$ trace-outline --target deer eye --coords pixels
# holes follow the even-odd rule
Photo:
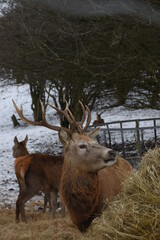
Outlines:
[[[82,144],[78,146],[80,147],[78,148],[83,149],[87,149],[87,146],[84,144]]]

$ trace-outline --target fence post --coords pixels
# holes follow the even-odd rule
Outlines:
[[[125,155],[125,151],[124,147],[125,149],[125,144],[124,140],[123,131],[122,122],[120,122],[121,135],[122,143],[123,151],[122,149],[123,153],[123,157],[125,158],[126,157]]]
[[[109,142],[109,146],[111,149],[112,144],[111,143],[111,136],[109,126],[107,122],[106,126],[107,125],[108,134]]]
[[[156,120],[154,118],[154,132],[155,144],[155,148],[157,145],[157,137],[156,124]]]
[[[136,148],[138,151],[139,156],[141,157],[141,150],[140,137],[139,123],[138,119],[137,121],[136,119],[136,125],[137,135]]]
[[[103,129],[104,139],[105,147],[107,147],[107,142],[106,133],[106,129]]]

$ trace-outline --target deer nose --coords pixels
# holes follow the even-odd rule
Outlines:
[[[108,152],[111,157],[114,158],[116,157],[116,152],[113,150],[111,150]]]

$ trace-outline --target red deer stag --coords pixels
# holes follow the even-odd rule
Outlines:
[[[28,135],[26,135],[26,138],[22,141],[18,141],[17,137],[14,138],[14,145],[12,149],[13,149],[13,157],[16,158],[21,157],[27,155],[29,156],[29,152],[26,145],[27,145],[28,139]],[[44,198],[44,210],[42,211],[46,212],[47,204],[48,203],[49,203],[49,207],[50,213],[51,211],[54,217],[55,213],[55,212],[57,204],[57,191],[53,192],[51,192],[45,193]],[[28,165],[28,168],[25,170],[27,171],[29,167]],[[21,170],[22,172],[22,169]],[[18,176],[17,177],[18,179]]]
[[[15,171],[16,175],[19,185],[20,189],[18,198],[16,202],[16,222],[19,222],[19,213],[21,213],[22,221],[26,221],[24,206],[26,202],[41,191],[45,192],[44,203],[44,212],[46,209],[47,202],[49,202],[53,217],[55,216],[55,212],[57,208],[57,204],[58,192],[60,188],[60,181],[62,174],[62,168],[64,160],[64,156],[58,156],[43,154],[29,154],[26,145],[28,137],[22,142],[18,142],[17,136],[14,140],[13,152],[13,156],[16,157],[15,164]],[[65,209],[62,203],[61,205],[61,214],[63,218],[65,215]]]
[[[64,115],[71,125],[71,129],[56,126],[52,126],[48,123],[46,123],[45,118],[44,108],[42,104],[43,116],[41,122],[34,122],[27,119],[23,116],[22,105],[20,111],[14,102],[14,105],[17,112],[23,121],[32,125],[44,126],[53,130],[58,131],[60,139],[64,148],[64,161],[62,173],[61,186],[60,192],[63,203],[64,203],[73,222],[78,228],[80,231],[85,232],[93,219],[101,213],[106,205],[105,199],[112,200],[121,190],[121,184],[132,169],[131,165],[125,160],[121,158],[117,159],[116,160],[114,151],[98,144],[95,140],[95,138],[99,131],[99,128],[87,133],[87,129],[91,120],[91,113],[88,107],[85,109],[84,105],[80,102],[83,114],[81,122],[76,122],[76,121],[66,102],[66,107],[63,111],[51,105],[50,106],[57,110],[57,112]],[[83,127],[86,117],[86,111],[87,109],[88,115],[85,127]]]

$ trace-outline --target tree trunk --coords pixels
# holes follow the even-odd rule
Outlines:
[[[42,101],[45,106],[45,92],[44,87],[45,89],[45,83],[42,81],[37,81],[35,82],[30,83],[30,90],[32,101],[31,107],[33,111],[34,116],[34,120],[37,121],[41,121],[42,119],[42,112],[40,103],[40,99]]]

